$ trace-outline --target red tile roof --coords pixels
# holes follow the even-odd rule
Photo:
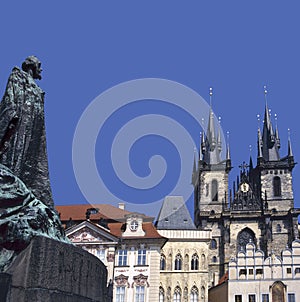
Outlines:
[[[99,212],[96,214],[91,214],[90,217],[91,220],[99,220],[100,218],[116,220],[123,219],[125,215],[132,213],[130,212],[108,204],[79,204],[77,205],[72,205],[54,206],[59,214],[60,212],[60,219],[63,221],[68,221],[71,217],[73,221],[81,221],[86,220],[86,213],[87,209],[92,208],[98,208]]]
[[[229,279],[229,275],[228,270],[219,280],[218,285],[219,285],[225,282]]]

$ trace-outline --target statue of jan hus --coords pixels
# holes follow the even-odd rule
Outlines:
[[[22,63],[22,70],[17,67],[13,68],[12,72],[8,80],[5,93],[0,104],[0,163],[10,169],[14,175],[21,179],[29,190],[35,195],[35,197],[51,208],[54,208],[49,178],[44,115],[44,91],[36,84],[35,79],[41,80],[41,62],[34,56],[30,56]]]

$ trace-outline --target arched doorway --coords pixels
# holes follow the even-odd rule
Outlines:
[[[272,300],[272,302],[286,302],[285,296],[285,292],[286,286],[280,281],[276,281],[278,282],[273,283],[271,290]]]

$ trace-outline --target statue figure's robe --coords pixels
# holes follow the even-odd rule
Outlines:
[[[38,236],[45,236],[52,239],[68,243],[71,243],[66,236],[57,212],[46,205],[35,197],[32,193],[19,178],[14,175],[7,167],[0,164],[0,273],[8,268],[14,257],[28,245],[33,237]]]
[[[10,169],[14,175],[21,179],[29,190],[31,190],[35,197],[50,207],[54,208],[49,178],[44,117],[44,93],[29,74],[15,67],[12,72],[9,78],[4,96],[0,105],[0,163],[4,165]]]

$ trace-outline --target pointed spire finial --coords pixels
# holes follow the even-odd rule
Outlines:
[[[253,168],[252,153],[252,146],[250,143],[249,148],[250,157],[249,162],[249,170],[250,172]]]
[[[214,114],[212,108],[212,96],[213,92],[211,86],[209,90],[210,100],[210,105],[209,116],[207,132],[206,136],[208,140],[210,147],[210,151],[212,151],[214,150],[217,143],[216,138],[215,127],[214,118]]]
[[[265,102],[266,106],[267,104],[267,96],[268,90],[267,92],[267,87],[268,86],[264,85],[264,90]]]
[[[212,101],[213,89],[211,86],[209,89],[210,103],[210,107],[212,110]]]
[[[226,134],[227,136],[227,145],[226,156],[226,160],[230,160],[231,159],[230,152],[229,138],[229,134],[230,134],[228,130]]]
[[[257,116],[258,128],[260,128],[260,115],[258,113]]]
[[[291,143],[290,132],[290,128],[288,128],[288,156],[291,157],[293,156],[292,148]]]

